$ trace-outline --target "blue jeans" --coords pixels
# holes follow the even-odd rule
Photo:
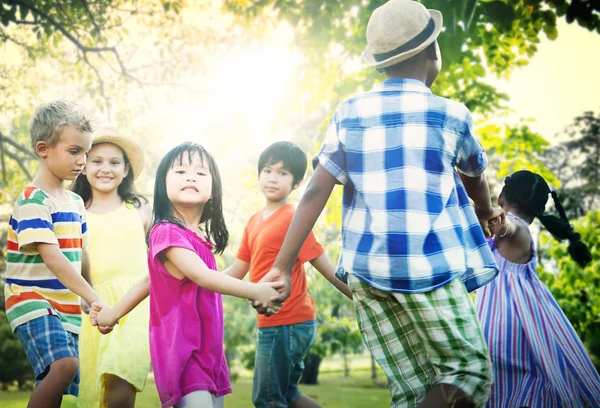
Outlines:
[[[254,376],[252,398],[254,406],[258,408],[286,408],[301,396],[297,384],[304,370],[304,359],[316,339],[316,320],[306,322],[290,325],[263,328],[259,328],[256,347]]]

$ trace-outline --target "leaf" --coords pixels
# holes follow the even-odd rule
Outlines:
[[[485,69],[482,64],[477,64],[472,67],[474,74],[478,76],[478,77],[482,77],[486,75]]]
[[[491,2],[480,3],[480,7],[482,7],[486,16],[491,23],[498,27],[499,31],[509,31],[512,27],[512,25],[515,19],[515,12],[513,8],[507,4],[503,2],[499,1],[493,1]]]
[[[558,32],[556,27],[554,26],[549,25],[545,25],[543,29],[547,36],[549,40],[556,40],[558,36]]]

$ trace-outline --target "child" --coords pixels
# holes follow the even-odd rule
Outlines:
[[[84,203],[80,197],[64,189],[64,182],[75,180],[86,164],[86,157],[92,143],[92,128],[87,114],[76,104],[64,101],[54,101],[39,106],[34,113],[30,126],[31,144],[39,159],[38,171],[34,179],[24,190],[15,204],[8,228],[8,251],[5,290],[7,319],[23,345],[36,376],[36,386],[30,398],[28,407],[59,407],[64,393],[78,396],[78,336],[81,324],[81,310],[79,297],[100,309],[103,305],[100,298],[81,275],[89,275],[89,262],[85,248],[87,239]]]
[[[96,317],[99,324],[111,326],[150,294],[150,350],[157,388],[163,407],[223,407],[223,395],[231,392],[223,345],[223,311],[220,293],[266,302],[278,294],[279,284],[254,284],[237,280],[216,271],[216,261],[212,252],[221,253],[227,245],[228,235],[222,212],[222,187],[218,169],[212,156],[201,145],[187,142],[174,148],[162,159],[157,170],[154,194],[154,225],[149,236],[149,249],[148,260],[150,275],[135,285],[113,309],[108,308]]]
[[[94,287],[106,302],[115,305],[139,279],[148,275],[147,252],[145,238],[151,224],[151,209],[149,203],[142,197],[134,193],[134,181],[143,169],[144,154],[141,148],[131,140],[122,136],[117,128],[103,127],[96,131],[83,176],[77,178],[73,191],[81,196],[86,206],[86,215],[90,233],[91,275]],[[150,365],[149,345],[147,339],[149,315],[148,303],[144,302],[119,324],[109,336],[103,336],[88,322],[83,322],[80,345],[81,367],[81,392],[77,401],[78,407],[135,407],[136,392],[144,388]]]
[[[442,27],[442,16],[437,10],[428,10],[420,3],[408,0],[391,0],[374,11],[367,26],[368,48],[362,56],[369,64],[386,73],[389,79],[371,91],[353,98],[341,105],[332,118],[324,144],[314,160],[315,172],[297,210],[281,250],[267,279],[283,282],[281,301],[287,296],[291,285],[290,276],[298,251],[322,210],[336,182],[343,184],[342,267],[347,272],[363,339],[388,377],[393,407],[436,406],[483,406],[487,400],[492,378],[489,358],[479,322],[468,293],[493,279],[498,271],[480,225],[495,217],[484,172],[487,164],[485,153],[473,133],[471,115],[464,105],[433,95],[429,89],[440,70],[441,57],[436,39]],[[474,211],[468,197],[474,201]]]
[[[352,295],[347,286],[335,277],[335,269],[311,231],[293,265],[293,292],[276,316],[268,317],[259,314],[252,400],[256,407],[315,407],[320,406],[307,396],[300,394],[297,384],[304,370],[303,360],[316,338],[316,312],[314,302],[307,291],[306,278],[303,264],[308,261],[339,290],[351,299]],[[251,217],[246,226],[235,263],[224,272],[241,280],[250,270],[250,280],[255,283],[262,279],[272,266],[294,214],[294,207],[287,202],[292,191],[298,187],[304,176],[307,165],[306,155],[296,144],[283,141],[272,144],[261,154],[258,163],[259,188],[266,199],[265,207]],[[298,340],[294,345],[284,339],[291,336]]]
[[[577,334],[547,288],[538,278],[536,272],[537,261],[532,236],[528,227],[536,217],[557,240],[569,239],[569,252],[575,261],[583,267],[592,260],[590,251],[570,225],[555,192],[551,192],[545,180],[537,174],[527,171],[518,171],[506,179],[498,200],[506,215],[505,222],[491,222],[495,236],[488,240],[500,270],[498,278],[478,291],[476,299],[476,308],[483,327],[494,369],[494,381],[488,406],[512,408],[527,407],[531,408],[560,407],[591,407],[600,404],[600,377],[589,358]],[[553,198],[561,219],[543,214],[550,193]]]

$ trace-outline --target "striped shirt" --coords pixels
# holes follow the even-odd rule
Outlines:
[[[82,199],[74,193],[67,191],[68,201],[62,201],[50,196],[37,187],[28,185],[16,202],[9,223],[7,246],[8,251],[7,258],[5,294],[7,316],[13,332],[19,326],[35,318],[47,315],[56,315],[60,318],[65,330],[79,334],[81,323],[80,298],[64,286],[46,266],[36,247],[41,243],[58,245],[63,253],[73,264],[76,270],[81,273],[82,249],[86,244],[85,206]]]

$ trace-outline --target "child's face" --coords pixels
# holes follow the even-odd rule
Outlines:
[[[91,147],[92,141],[92,134],[88,132],[83,132],[72,126],[66,126],[63,130],[58,142],[55,146],[49,147],[46,142],[38,142],[36,146],[36,151],[39,157],[43,159],[46,167],[53,176],[61,180],[71,181],[76,179],[82,171],[86,163],[86,157]]]
[[[175,208],[186,208],[202,206],[210,199],[212,192],[212,178],[209,167],[208,160],[202,158],[195,152],[191,157],[191,162],[188,158],[188,154],[184,152],[181,164],[176,160],[167,174],[166,179],[167,196]]]
[[[83,173],[84,173],[93,191],[105,193],[116,192],[118,187],[129,172],[129,165],[125,163],[123,151],[116,145],[109,143],[102,143],[92,147],[88,156],[87,163]]]
[[[265,164],[259,175],[259,186],[261,191],[269,202],[279,202],[287,199],[292,190],[296,188],[298,184],[294,185],[294,177],[289,171],[285,169],[283,161],[280,161],[274,164],[270,163]]]

